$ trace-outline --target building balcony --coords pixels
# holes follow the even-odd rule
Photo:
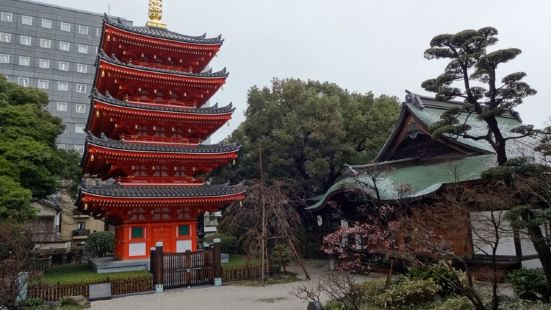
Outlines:
[[[72,233],[73,239],[84,239],[88,237],[89,234],[90,236],[90,230],[88,229],[74,229]]]

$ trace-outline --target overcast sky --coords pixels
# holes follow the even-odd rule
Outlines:
[[[551,0],[454,0],[402,0],[206,0],[164,0],[164,20],[172,31],[193,35],[205,33],[209,36],[223,35],[225,42],[220,53],[211,64],[215,70],[226,66],[230,72],[226,85],[212,99],[224,105],[232,101],[237,108],[232,121],[213,136],[215,142],[232,132],[244,118],[247,91],[252,85],[267,86],[273,77],[284,78],[290,77],[334,82],[352,91],[392,95],[403,98],[405,89],[426,95],[420,86],[421,82],[442,72],[445,62],[424,60],[423,53],[433,36],[442,33],[454,33],[468,28],[475,29],[486,26],[493,26],[499,30],[498,48],[518,47],[524,51],[514,61],[501,67],[501,74],[524,70],[528,75],[525,80],[538,91],[537,95],[526,99],[526,104],[517,109],[525,122],[542,127],[551,116]],[[110,13],[133,20],[135,25],[143,25],[147,20],[147,0],[43,0],[41,1],[101,13],[110,9]]]

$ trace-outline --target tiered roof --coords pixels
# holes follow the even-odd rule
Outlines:
[[[154,27],[136,27],[105,15],[103,32],[96,64],[97,71],[91,96],[92,106],[86,128],[89,132],[81,165],[84,171],[105,179],[116,178],[115,183],[105,183],[99,186],[82,186],[77,203],[80,209],[98,216],[111,216],[118,221],[124,221],[125,213],[120,208],[156,208],[171,207],[195,216],[206,210],[216,210],[232,201],[243,200],[243,190],[237,186],[205,184],[204,174],[235,159],[240,146],[219,144],[211,145],[199,144],[203,139],[230,119],[234,109],[232,104],[221,107],[201,107],[224,83],[229,73],[224,69],[215,72],[203,69],[215,55],[223,42],[222,37],[189,36]]]
[[[430,137],[429,126],[441,120],[440,116],[450,108],[463,106],[463,103],[454,101],[438,101],[433,98],[410,94],[402,105],[401,114],[393,132],[379,153],[374,163],[362,165],[347,165],[352,175],[337,182],[324,194],[315,198],[316,203],[306,209],[313,212],[320,211],[333,196],[346,192],[358,192],[385,202],[390,202],[402,199],[421,197],[429,195],[439,190],[445,184],[477,180],[481,178],[482,172],[497,165],[496,157],[493,149],[485,139],[477,141],[447,134],[433,142],[448,145],[453,152],[432,157],[422,157],[414,156],[396,159],[394,158],[402,142],[409,135],[424,135]],[[508,140],[507,153],[510,158],[526,155],[524,150],[531,149],[537,145],[537,141],[531,137]],[[497,118],[501,129],[505,137],[516,136],[511,130],[523,124],[515,111],[509,111]],[[467,134],[478,136],[486,134],[487,130],[485,122],[471,115],[466,123],[472,127]],[[372,181],[375,174],[377,185]],[[459,120],[465,122],[465,115]]]

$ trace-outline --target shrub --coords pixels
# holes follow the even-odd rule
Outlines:
[[[282,267],[284,272],[288,271],[286,270],[287,267],[291,261],[291,255],[289,251],[288,247],[283,244],[278,244],[273,248],[271,257],[272,263],[273,265],[277,266]]]
[[[458,294],[463,286],[462,279],[465,277],[461,271],[452,268],[444,264],[435,264],[425,267],[421,267],[411,268],[408,272],[408,277],[412,279],[423,280],[432,279],[437,284],[441,287],[440,293],[443,297],[452,295],[453,294]]]
[[[384,279],[380,279],[368,281],[361,284],[360,287],[364,295],[367,302],[374,302],[377,296],[381,295],[385,290],[386,283],[386,279],[382,278]]]
[[[513,287],[515,294],[520,298],[534,301],[539,300],[546,301],[550,301],[550,289],[547,284],[545,276],[541,269],[526,269],[522,269],[513,271],[509,273],[508,278]]]
[[[107,231],[101,232],[94,232],[87,238],[86,242],[85,249],[89,254],[90,256],[95,257],[104,257],[112,254],[114,250],[114,233]]]
[[[445,300],[444,302],[437,306],[432,309],[433,310],[470,310],[474,309],[473,305],[472,304],[467,298],[463,297],[452,297],[450,298]]]
[[[207,242],[212,243],[214,239],[220,239],[219,245],[222,252],[224,253],[237,254],[237,239],[235,236],[229,235],[222,233],[218,233],[211,235],[207,236]]]
[[[406,279],[400,283],[393,286],[375,298],[374,302],[379,306],[390,309],[407,309],[414,305],[418,305],[433,301],[440,291],[441,287],[435,283],[433,279],[424,279],[420,280]]]
[[[28,298],[18,305],[23,308],[21,309],[32,310],[37,309],[41,309],[43,304],[44,304],[43,300],[39,298]]]
[[[336,300],[331,300],[322,308],[325,310],[352,310],[354,309],[348,306],[344,303]]]

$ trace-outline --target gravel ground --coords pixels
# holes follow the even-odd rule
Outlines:
[[[307,303],[298,299],[289,292],[301,282],[290,283],[260,287],[240,286],[236,284],[223,285],[222,287],[215,287],[211,286],[186,289],[172,289],[160,294],[150,294],[131,296],[102,301],[93,301],[91,309],[114,309],[129,309],[136,310],[140,309],[163,310],[195,310],[199,309],[218,310],[240,310],[244,309],[265,310],[303,310],[307,308]],[[324,261],[307,261],[307,269],[313,279],[319,278],[328,269]],[[299,277],[303,277],[296,265],[292,269]]]

